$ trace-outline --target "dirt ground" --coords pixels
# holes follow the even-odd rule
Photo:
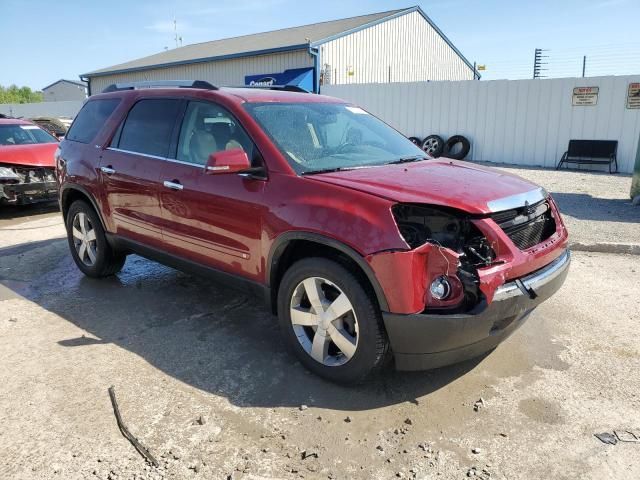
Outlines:
[[[103,281],[84,278],[72,263],[58,212],[33,208],[17,218],[14,210],[0,218],[0,479],[294,479],[483,478],[574,479],[637,478],[640,474],[640,444],[604,445],[593,434],[627,428],[640,433],[640,284],[640,257],[575,252],[568,282],[554,298],[541,306],[521,329],[488,357],[429,372],[402,374],[392,370],[354,389],[336,386],[307,373],[286,351],[274,320],[257,300],[132,255],[120,275]],[[148,465],[118,430],[107,390],[113,384],[125,423],[160,462],[159,469]]]

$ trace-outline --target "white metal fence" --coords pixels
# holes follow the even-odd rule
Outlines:
[[[82,106],[84,101],[60,101],[56,102],[45,102],[21,104],[0,104],[0,113],[19,118],[23,117],[26,118],[42,116],[55,117],[65,117],[74,118]]]
[[[407,83],[332,85],[323,86],[320,93],[345,99],[361,106],[393,126],[406,135],[423,138],[431,134],[441,135],[445,140],[456,133],[470,138],[472,146],[468,159],[492,162],[554,167],[566,149],[570,139],[618,140],[618,163],[620,172],[632,173],[640,134],[640,109],[627,109],[628,84],[640,82],[640,75],[629,76],[524,80],[415,82]],[[572,106],[572,99],[574,87],[598,87],[597,104],[588,106]]]

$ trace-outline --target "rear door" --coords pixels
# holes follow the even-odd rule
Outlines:
[[[100,163],[100,174],[102,179],[106,202],[105,206],[113,222],[115,234],[154,247],[162,247],[161,222],[161,213],[159,201],[160,175],[162,164],[168,155],[175,127],[184,101],[177,99],[149,98],[140,100],[135,103],[118,129],[109,147],[103,151]]]
[[[164,163],[160,178],[163,185],[160,196],[163,219],[163,236],[166,243],[182,257],[211,267],[256,280],[260,280],[261,236],[262,218],[266,210],[263,203],[263,192],[266,180],[240,174],[225,174],[213,175],[205,173],[205,164],[210,154],[223,150],[235,148],[243,148],[254,166],[263,166],[262,159],[254,144],[237,120],[225,109],[215,103],[202,101],[190,101],[186,110],[175,150],[168,161]]]

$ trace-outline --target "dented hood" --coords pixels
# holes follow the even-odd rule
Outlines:
[[[455,208],[476,214],[482,214],[501,210],[502,199],[517,199],[520,195],[542,191],[540,187],[519,177],[499,170],[459,161],[441,158],[437,160],[428,160],[411,163],[389,165],[313,175],[308,178],[365,192],[397,202],[441,205]]]
[[[51,167],[55,167],[54,153],[59,144],[57,143],[46,143],[44,144],[10,145],[0,145],[0,164],[10,164],[28,166]]]

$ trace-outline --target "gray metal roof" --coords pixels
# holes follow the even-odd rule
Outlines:
[[[43,91],[59,83],[60,83],[64,82],[73,84],[82,87],[86,88],[87,84],[86,83],[74,80],[62,79],[60,79],[42,88]]]
[[[395,10],[290,28],[188,45],[109,67],[97,70],[81,75],[88,77],[119,72],[137,70],[148,68],[230,58],[251,54],[265,53],[306,48],[310,45],[381,20],[387,17],[393,16],[405,11],[413,11],[415,7]]]

